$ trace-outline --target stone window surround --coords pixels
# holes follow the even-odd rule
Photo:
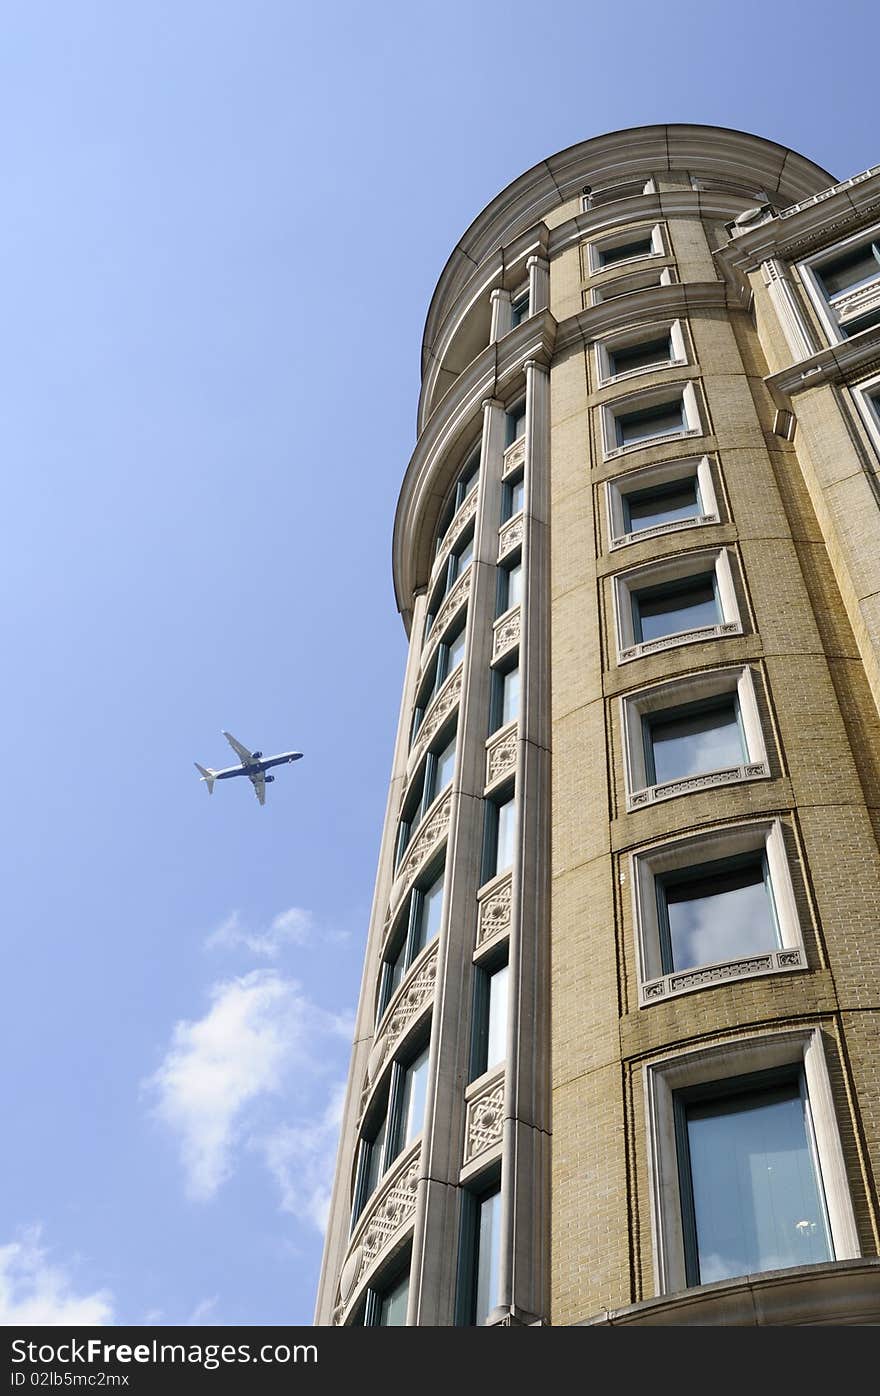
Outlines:
[[[880,456],[880,373],[856,385],[852,385],[850,390],[857,409],[868,433],[875,450]]]
[[[707,639],[715,639],[742,633],[743,627],[733,579],[729,549],[720,547],[710,550],[681,553],[658,562],[651,562],[613,576],[614,607],[616,615],[617,663],[621,664],[653,652],[657,648],[670,648]],[[713,633],[706,635],[707,627],[686,630],[657,641],[640,642],[636,640],[632,612],[632,593],[641,589],[704,574],[710,570],[714,571],[722,615],[722,621],[709,629]]]
[[[594,286],[585,296],[585,308],[598,305],[646,289],[651,289],[657,286],[669,286],[676,281],[675,269],[667,264],[658,270],[654,269],[608,280]]]
[[[816,274],[816,269],[824,262],[846,252],[849,247],[863,242],[880,239],[880,222],[868,227],[805,258],[797,263],[802,284],[813,307],[832,344],[846,341],[848,337],[842,333],[840,318],[834,308],[835,303],[828,300]],[[859,304],[852,317],[857,318],[861,314],[880,305],[880,265],[878,265],[877,281],[846,295],[857,297]],[[871,303],[862,306],[862,301]]]
[[[658,844],[630,855],[633,919],[640,1007],[673,995],[705,989],[699,972],[708,966],[694,966],[692,970],[665,973],[661,962],[660,928],[655,883],[657,875],[747,853],[761,852],[766,855],[781,947],[767,946],[766,964],[757,969],[750,963],[760,956],[738,957],[716,963],[725,968],[722,982],[727,983],[782,969],[801,969],[808,967],[781,821],[777,816],[708,829]],[[675,988],[674,980],[694,980]],[[778,951],[798,953],[784,954],[780,962]]]
[[[623,330],[597,340],[594,345],[597,381],[600,387],[626,382],[649,373],[654,373],[668,368],[687,366],[689,362],[681,320],[677,319],[651,322]],[[613,372],[613,355],[616,350],[636,347],[642,343],[648,343],[665,335],[669,335],[671,355],[668,360],[618,373]]]
[[[610,550],[615,550],[626,545],[663,534],[678,532],[691,527],[719,523],[720,515],[709,455],[680,457],[618,475],[606,481],[606,509]],[[628,532],[626,528],[623,498],[627,494],[689,478],[696,478],[703,512],[690,518]]]
[[[648,791],[652,792],[650,803],[688,792],[676,790],[665,796],[663,785],[648,786],[644,742],[643,719],[646,715],[725,694],[736,694],[747,754],[738,776],[732,777],[726,772],[719,772],[719,785],[759,778],[757,771],[746,775],[746,769],[763,766],[762,776],[769,777],[770,769],[755,693],[753,674],[749,665],[703,671],[641,689],[624,696],[619,700],[627,802],[627,809],[633,809],[633,795]],[[665,784],[677,786],[685,783],[687,777]]]
[[[629,225],[622,230],[590,240],[587,245],[588,261],[588,275],[593,276],[613,268],[625,267],[646,261],[653,257],[666,257],[671,255],[664,225],[658,222]],[[637,255],[606,266],[602,260],[602,252],[637,241],[646,234],[650,234],[652,247],[651,253],[641,253]]]
[[[861,1254],[820,1027],[725,1040],[644,1066],[643,1071],[650,1192],[655,1291],[658,1296],[687,1288],[674,1121],[674,1092],[690,1086],[792,1064],[803,1065],[815,1136],[819,1170],[826,1201],[836,1260],[859,1258]]]
[[[603,459],[609,461],[626,454],[675,441],[703,436],[705,432],[696,387],[693,379],[641,390],[602,404],[600,408]],[[682,415],[686,425],[678,431],[657,433],[620,446],[617,441],[616,424],[617,417],[627,413],[664,405],[675,400],[677,395],[681,403]]]

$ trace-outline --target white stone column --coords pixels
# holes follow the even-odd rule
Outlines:
[[[549,289],[550,285],[548,260],[537,255],[532,255],[527,260],[526,265],[529,276],[530,299],[529,308],[529,313],[533,315],[549,307]]]
[[[510,292],[496,287],[490,294],[491,310],[490,335],[489,342],[493,343],[508,333],[512,327],[512,305]]]
[[[782,330],[792,355],[792,361],[796,363],[812,355],[817,347],[795,290],[788,278],[786,264],[777,258],[771,258],[761,263],[761,273]]]

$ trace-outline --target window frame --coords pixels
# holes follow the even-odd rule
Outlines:
[[[880,373],[875,375],[850,388],[853,399],[875,449],[880,455]]]
[[[457,712],[438,729],[416,766],[414,774],[405,791],[398,816],[394,863],[395,872],[400,868],[406,853],[430,809],[442,793],[454,783],[458,756]],[[451,780],[441,790],[437,788],[438,759],[448,748],[450,741],[456,744]]]
[[[666,266],[608,280],[593,286],[587,294],[589,298],[589,304],[595,306],[641,290],[674,284],[676,279],[673,266]]]
[[[658,222],[640,224],[588,241],[588,259],[589,275],[593,276],[622,266],[627,267],[650,259],[669,255],[664,227]],[[623,258],[619,257],[609,261],[605,260],[607,253],[637,245],[650,242],[650,250],[636,253]]]
[[[496,601],[495,620],[522,605],[525,580],[523,568],[522,546],[509,552],[497,566]],[[510,602],[511,578],[515,572],[519,578],[520,597]]]
[[[410,727],[409,748],[411,752],[416,743],[427,713],[434,699],[449,678],[464,661],[464,648],[466,644],[466,617],[460,617],[448,629],[432,654],[418,688],[414,702]],[[453,646],[459,637],[463,637],[462,658],[452,663]]]
[[[506,1052],[495,1061],[488,1061],[492,1000],[492,981],[498,973],[506,972],[507,978],[504,987],[505,998],[503,1007],[505,1039],[508,1033],[510,1022],[510,996],[511,986],[508,942],[496,948],[474,965],[473,1003],[468,1085],[471,1086],[483,1076],[498,1070],[506,1059]]]
[[[476,1308],[478,1284],[480,1216],[480,1208],[486,1202],[497,1196],[499,1208],[503,1210],[499,1215],[499,1228],[503,1237],[503,1212],[504,1200],[501,1187],[501,1168],[497,1163],[494,1168],[481,1175],[478,1180],[461,1189],[461,1203],[455,1313],[455,1326],[484,1326],[477,1323]],[[487,1312],[487,1319],[491,1317],[497,1305]],[[500,1282],[500,1273],[495,1279]]]
[[[376,1140],[383,1127],[381,1123],[369,1138],[362,1131],[358,1137],[358,1153],[353,1192],[350,1233],[353,1233],[371,1199],[379,1190],[385,1177],[395,1162],[424,1132],[424,1117],[419,1131],[407,1142],[403,1141],[403,1101],[408,1076],[414,1063],[426,1054],[425,1071],[430,1074],[430,1023],[426,1031],[420,1032],[392,1061],[390,1071],[386,1075],[386,1084],[371,1103],[367,1119],[381,1118],[385,1126],[376,1181],[368,1193],[366,1188]],[[380,1101],[384,1103],[384,1113],[380,1116]]]
[[[624,664],[649,654],[707,640],[714,640],[744,633],[728,547],[680,554],[658,562],[646,563],[613,576],[613,597],[616,622],[617,664]],[[685,590],[688,582],[710,574],[714,573],[714,583],[720,619],[712,625],[696,626],[645,641],[638,637],[633,597],[640,593],[682,583]]]
[[[830,295],[825,290],[821,277],[821,265],[845,255],[849,247],[854,249],[861,243],[871,243],[875,248],[880,249],[880,222],[820,250],[796,263],[801,281],[831,343],[845,342],[852,337],[845,332],[846,326],[880,309],[880,250],[873,252],[877,263],[877,272],[874,277]],[[843,305],[844,311],[851,300],[855,300],[852,313],[841,316],[837,307]]]
[[[498,878],[509,873],[516,863],[516,834],[518,814],[515,786],[512,782],[505,782],[500,788],[484,798],[485,809],[480,884],[481,888]],[[498,868],[499,840],[501,809],[509,805],[513,804],[513,838],[514,846],[511,861],[502,868]]]
[[[482,463],[482,443],[481,438],[466,456],[455,483],[450,492],[439,515],[435,541],[434,558],[439,555],[458,512],[465,500],[479,485]]]
[[[530,318],[531,311],[530,306],[530,283],[527,282],[510,295],[510,330],[515,329],[526,320]]]
[[[654,845],[629,855],[639,1006],[643,1008],[669,998],[753,977],[808,968],[799,913],[780,819],[776,817],[710,829]],[[678,971],[666,970],[663,960],[662,933],[656,879],[666,874],[716,863],[743,854],[759,854],[765,855],[779,940],[779,945]]]
[[[611,551],[642,541],[691,528],[716,524],[721,522],[710,457],[706,454],[699,456],[681,457],[640,468],[612,478],[605,482],[609,546]],[[633,530],[630,526],[627,501],[629,495],[647,494],[688,480],[694,480],[698,510],[694,515]]]
[[[519,674],[519,648],[514,648],[503,657],[490,671],[490,697],[489,736],[493,735],[503,727],[519,721],[521,709],[522,687],[521,689],[522,675],[519,675],[519,687],[517,695],[516,713],[512,717],[504,718],[504,703],[505,685],[510,674],[515,671]]]
[[[742,852],[718,859],[669,870],[654,876],[661,969],[663,976],[670,977],[706,967],[703,963],[676,969],[673,963],[673,952],[669,913],[668,888],[709,881],[746,867],[759,868],[769,911],[769,918],[774,939],[764,952],[754,951],[739,955],[735,959],[744,958],[748,955],[778,951],[783,948],[778,914],[776,908],[766,849]]]
[[[643,325],[597,340],[594,345],[597,379],[599,386],[604,387],[616,383],[627,382],[639,376],[675,367],[686,366],[689,361],[681,319]],[[618,369],[614,356],[628,350],[648,347],[663,340],[668,344],[668,356],[660,361],[628,369]]]
[[[700,437],[705,434],[695,380],[688,380],[643,390],[614,399],[600,406],[603,453],[604,460],[612,460],[636,451],[648,449],[674,441]],[[653,408],[667,407],[676,402],[680,403],[682,427],[648,434],[633,441],[624,442],[620,439],[619,422],[623,418],[637,412],[648,412]]]
[[[718,668],[649,686],[621,696],[619,706],[622,738],[627,809],[631,810],[690,793],[695,789],[706,789],[729,784],[770,777],[770,767],[752,668],[746,665]],[[698,772],[659,784],[653,780],[645,748],[645,724],[652,716],[697,703],[716,700],[733,694],[738,706],[745,757],[739,768],[721,767],[714,771]]]
[[[674,1093],[696,1085],[709,1085],[756,1072],[794,1065],[802,1067],[814,1127],[819,1178],[825,1198],[835,1260],[856,1259],[861,1255],[844,1155],[820,1028],[809,1027],[792,1031],[785,1030],[745,1039],[740,1037],[683,1052],[643,1066],[642,1071],[646,1118],[655,1293],[659,1295],[677,1292],[687,1287],[684,1231],[675,1130]]]
[[[414,883],[397,914],[395,928],[389,936],[380,966],[376,1005],[376,1027],[382,1021],[399,988],[405,981],[413,965],[441,933],[445,898],[445,880],[446,866],[445,857],[439,863],[433,861]],[[440,922],[437,932],[428,940],[422,941],[422,918],[427,897],[439,883],[441,897]],[[394,983],[394,969],[402,957],[402,971],[398,982]],[[394,958],[389,960],[389,954],[395,946]]]
[[[473,563],[475,542],[475,526],[466,527],[450,550],[444,566],[441,570],[430,591],[425,618],[424,641],[427,641],[431,634],[438,615],[445,601],[458,581]],[[461,557],[470,547],[471,554],[462,567]]]

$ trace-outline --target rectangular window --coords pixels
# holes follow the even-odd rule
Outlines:
[[[440,516],[436,541],[436,551],[439,551],[452,522],[464,501],[476,487],[479,478],[481,459],[481,448],[477,447],[468,458]]]
[[[473,1045],[471,1079],[475,1079],[504,1060],[507,1052],[508,992],[508,964],[504,963],[492,969],[477,969],[475,985],[474,1039]]]
[[[511,328],[515,328],[526,319],[529,317],[530,299],[530,294],[528,288],[513,298],[511,304]]]
[[[412,1143],[422,1130],[424,1122],[427,1083],[428,1051],[427,1046],[402,1072],[397,1090],[399,1115],[396,1144],[389,1162]]]
[[[649,587],[631,592],[633,628],[636,643],[644,643],[667,636],[721,623],[723,619],[713,572],[701,575],[670,581],[654,587]]]
[[[500,802],[494,799],[486,801],[483,880],[484,883],[512,866],[515,852],[516,806],[515,796]]]
[[[518,664],[504,672],[497,669],[492,671],[492,683],[490,733],[495,731],[518,718],[520,702],[520,678]]]
[[[498,589],[497,614],[499,615],[521,604],[523,591],[523,576],[521,558],[498,567]]]
[[[429,635],[437,615],[443,602],[459,578],[472,562],[474,553],[474,537],[472,529],[468,536],[459,541],[450,554],[440,577],[434,586],[429,599],[425,625],[425,638]]]
[[[766,857],[760,853],[749,853],[737,857],[679,869],[658,876],[656,880],[662,969],[664,973],[676,972],[702,965],[730,961],[779,947],[781,943],[773,900]]]
[[[422,880],[412,889],[398,918],[396,933],[390,937],[390,945],[385,957],[380,975],[380,989],[377,1001],[377,1023],[381,1018],[409,968],[421,952],[439,933],[442,914],[445,869],[441,869],[430,881]]]
[[[434,739],[406,794],[400,815],[395,860],[395,868],[399,867],[412,840],[431,804],[451,782],[454,772],[456,744],[456,733],[450,730],[447,723],[445,732]]]
[[[682,400],[679,398],[621,414],[615,416],[616,441],[617,447],[625,447],[650,438],[682,432],[687,429]]]
[[[506,445],[510,446],[524,435],[526,424],[526,405],[524,400],[506,414]]]
[[[681,779],[691,775],[737,765],[748,760],[736,694],[730,693],[718,698],[649,713],[643,719],[646,771],[649,784],[653,785]]]
[[[360,1194],[358,1212],[372,1196],[385,1169],[385,1150],[388,1119],[386,1110],[371,1138],[362,1140],[363,1182]]]
[[[456,744],[456,738],[454,734],[447,744],[432,758],[432,770],[426,780],[425,809],[452,782],[455,764]]]
[[[475,1266],[476,1270],[474,1324],[481,1325],[485,1323],[494,1308],[498,1305],[500,1275],[501,1199],[500,1188],[481,1198],[478,1204],[478,1218]]]
[[[768,1071],[676,1092],[675,1108],[687,1285],[705,1284],[750,1274],[834,1260],[834,1253],[803,1071]]]
[[[386,1099],[379,1120],[373,1110],[370,1123],[361,1137],[352,1216],[352,1227],[396,1158],[421,1134],[424,1124],[427,1085],[428,1045],[408,1062],[394,1061],[391,1068]]]
[[[689,478],[674,481],[622,495],[626,532],[634,532],[697,516],[702,512],[698,481],[696,475]]]
[[[650,256],[653,250],[652,238],[650,233],[644,236],[636,237],[631,240],[599,248],[599,262],[602,269],[615,265],[621,262],[643,257]]]
[[[502,486],[502,500],[501,523],[505,522],[523,509],[524,505],[524,478],[521,473],[518,478],[507,480]]]
[[[447,634],[446,640],[441,642],[431,660],[420,685],[413,711],[413,719],[410,738],[410,747],[414,744],[422,725],[427,710],[433,698],[449,677],[463,660],[466,638],[465,624],[460,624],[455,632]]]
[[[376,1321],[376,1326],[405,1326],[407,1313],[409,1290],[409,1277],[406,1273],[394,1285],[378,1296],[378,1315]]]
[[[831,300],[864,286],[876,279],[880,279],[880,240],[871,240],[852,247],[844,253],[819,264],[815,267],[816,276],[827,298]]]
[[[674,356],[670,336],[667,332],[661,337],[639,342],[608,351],[610,376],[616,376],[639,369],[668,364]]]

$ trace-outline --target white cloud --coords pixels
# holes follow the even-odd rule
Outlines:
[[[0,1247],[0,1326],[27,1326],[34,1325],[57,1326],[96,1326],[113,1323],[113,1296],[105,1289],[81,1296],[73,1292],[71,1277],[62,1265],[50,1262],[48,1250],[40,1244],[42,1232],[38,1226],[21,1231],[19,1239]]]
[[[290,1126],[283,1126],[253,1143],[262,1153],[281,1190],[281,1207],[299,1218],[309,1220],[322,1234],[326,1228],[336,1151],[344,1101],[345,1084],[341,1081],[333,1088],[325,1109],[317,1118]]]
[[[203,1299],[199,1302],[185,1321],[186,1326],[216,1325],[220,1321],[215,1317],[211,1317],[218,1301],[218,1295]]]
[[[156,1095],[156,1114],[178,1135],[189,1194],[198,1199],[210,1199],[234,1169],[233,1151],[257,1102],[287,1092],[297,1075],[310,1083],[324,1070],[327,1037],[350,1041],[351,1022],[319,1008],[308,999],[295,981],[283,977],[275,970],[262,969],[215,984],[210,992],[211,1007],[201,1020],[178,1022],[173,1031],[171,1045],[160,1067],[144,1084]]]
[[[259,956],[273,959],[287,946],[305,946],[311,942],[313,931],[313,918],[311,912],[302,908],[291,907],[275,916],[264,930],[255,932],[243,925],[239,913],[235,911],[214,931],[205,940],[205,949],[242,947]]]

